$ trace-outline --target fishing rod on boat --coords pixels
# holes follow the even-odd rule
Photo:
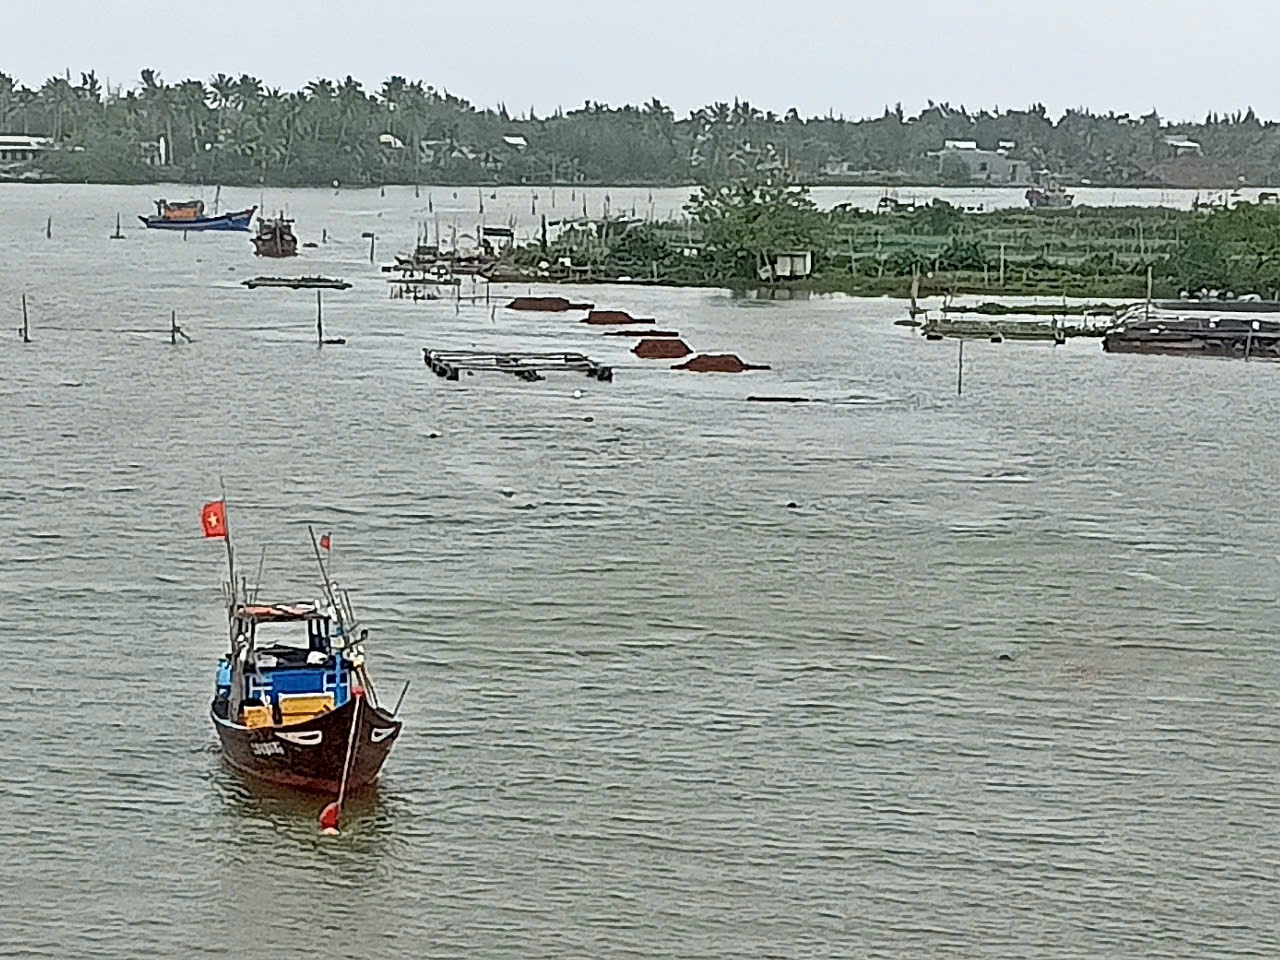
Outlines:
[[[350,605],[349,594],[341,599],[335,590],[324,562],[313,527],[309,524],[307,529],[313,545],[313,550],[322,575],[325,598],[338,620],[343,632],[344,647],[362,643],[368,631],[355,635],[358,624]],[[376,691],[364,667],[363,658],[359,657],[358,661],[353,658],[351,662],[362,683],[368,691],[371,704],[378,707]]]

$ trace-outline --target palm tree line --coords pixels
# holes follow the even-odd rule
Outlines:
[[[34,91],[0,72],[0,132],[50,137],[61,149],[42,155],[38,165],[60,179],[100,182],[131,182],[180,179],[241,185],[302,185],[404,183],[713,183],[745,172],[769,170],[817,183],[833,169],[863,172],[869,182],[926,182],[940,172],[934,152],[948,139],[976,140],[985,147],[1012,140],[1019,154],[1041,168],[1102,183],[1157,183],[1170,134],[1199,141],[1207,161],[1250,182],[1275,182],[1280,175],[1280,125],[1260,120],[1252,111],[1209,116],[1199,123],[1166,124],[1154,111],[1143,117],[1072,110],[1055,119],[1039,104],[1019,110],[977,110],[935,102],[911,117],[898,105],[870,118],[802,117],[794,108],[781,115],[740,100],[710,104],[679,118],[661,101],[615,107],[593,101],[539,118],[531,107],[517,116],[502,105],[486,108],[419,81],[393,75],[372,92],[351,75],[337,81],[319,77],[297,91],[283,91],[247,74],[167,82],[147,68],[132,87],[107,90],[93,71],[50,78]]]

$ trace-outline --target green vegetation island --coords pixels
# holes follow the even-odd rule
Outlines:
[[[1280,125],[1259,119],[1251,109],[1192,122],[1166,122],[1155,111],[1142,117],[1071,110],[1054,119],[1041,104],[1021,110],[969,110],[938,102],[909,117],[898,104],[874,118],[802,117],[794,108],[780,115],[743,101],[713,103],[680,117],[660,101],[616,107],[594,102],[544,115],[475,105],[445,90],[393,75],[371,91],[354,78],[314,80],[298,91],[281,91],[248,74],[166,82],[148,68],[134,85],[106,89],[94,72],[52,77],[34,90],[0,72],[0,178],[102,183],[194,182],[232,186],[361,186],[389,184],[547,184],[676,185],[720,182],[760,170],[810,184],[928,185],[955,184],[1021,186],[1044,181],[1119,186],[1164,185],[1210,189],[1280,182]]]
[[[1146,296],[1256,296],[1280,300],[1280,203],[1262,202],[1184,211],[1160,207],[1080,207],[1057,210],[966,211],[939,199],[920,206],[893,204],[879,213],[843,206],[823,211],[810,199],[808,187],[757,174],[701,187],[686,207],[686,219],[662,223],[623,217],[567,223],[554,237],[544,227],[541,239],[516,248],[512,260],[523,276],[549,280],[612,281],[897,297],[967,295],[1134,299]]]

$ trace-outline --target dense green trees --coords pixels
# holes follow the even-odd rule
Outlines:
[[[725,278],[756,278],[768,255],[792,251],[810,251],[820,255],[825,254],[833,236],[830,216],[818,210],[805,189],[780,179],[750,176],[701,187],[686,209],[699,228],[701,240],[700,257],[710,275]]]
[[[1193,292],[1205,289],[1241,294],[1254,293],[1269,296],[1280,290],[1280,207],[1270,205],[1242,204],[1231,210],[1220,210],[1194,219],[1167,260],[1165,271],[1181,290]]]
[[[1207,163],[1223,181],[1275,182],[1280,176],[1280,125],[1260,120],[1251,110],[1227,116],[1211,115],[1202,123],[1167,125],[1154,112],[1143,117],[1070,111],[1055,121],[1040,104],[1024,110],[970,112],[941,102],[908,117],[899,105],[869,119],[803,118],[793,109],[780,116],[744,101],[716,102],[679,118],[661,101],[619,108],[593,102],[548,116],[512,116],[503,105],[486,110],[421,82],[393,76],[371,91],[351,76],[338,81],[318,78],[296,92],[280,91],[249,75],[169,82],[147,69],[132,87],[107,90],[93,72],[51,78],[34,91],[0,73],[0,132],[49,136],[67,149],[41,163],[62,178],[99,180],[200,179],[241,184],[299,184],[411,182],[506,182],[715,183],[754,172],[781,173],[816,183],[831,169],[864,171],[868,181],[908,180],[919,182],[964,178],[958,165],[942,170],[934,153],[946,139],[975,140],[985,148],[1013,140],[1017,156],[1056,173],[1101,183],[1143,183],[1158,179],[1170,158],[1169,135],[1188,137],[1201,143]]]

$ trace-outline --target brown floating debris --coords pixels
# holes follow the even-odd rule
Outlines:
[[[648,324],[656,322],[653,318],[645,319],[635,318],[624,311],[608,310],[592,310],[582,322],[594,325]]]
[[[799,396],[759,396],[751,395],[746,398],[747,402],[776,403],[806,403],[813,402],[811,398]]]
[[[694,357],[682,364],[674,365],[672,369],[700,372],[740,373],[755,370],[765,370],[772,369],[767,365],[747,364],[734,354],[703,354]]]
[[[627,330],[607,331],[603,332],[602,336],[627,337],[632,337],[641,336],[649,338],[660,337],[679,337],[680,333],[676,331],[647,329],[642,331]]]
[[[573,310],[592,310],[593,304],[573,303],[561,297],[517,297],[507,304],[508,309],[524,311],[557,312],[563,312]]]
[[[676,338],[644,338],[632,350],[633,354],[642,359],[677,359],[685,357],[692,353],[691,349],[683,340]]]

